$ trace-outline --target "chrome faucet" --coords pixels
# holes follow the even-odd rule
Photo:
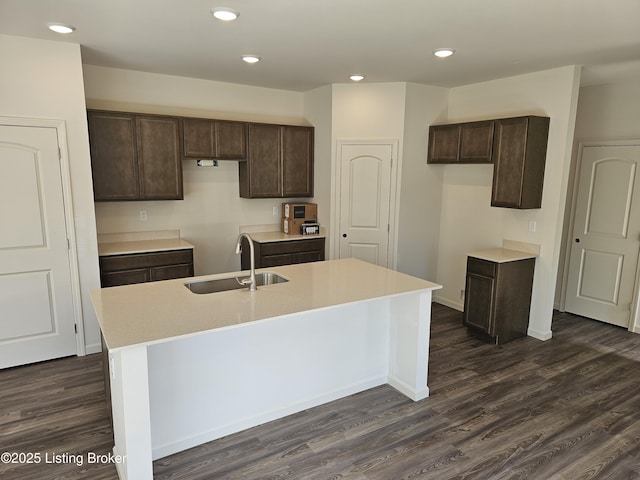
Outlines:
[[[247,233],[241,233],[238,238],[236,248],[236,254],[240,254],[242,251],[242,247],[241,243],[243,238],[247,239],[250,249],[250,275],[248,278],[238,279],[236,280],[242,285],[249,285],[249,291],[256,291],[257,287],[256,283],[255,270],[255,256],[253,240],[251,238]]]

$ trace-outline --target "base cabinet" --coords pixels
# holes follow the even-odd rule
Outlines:
[[[466,285],[463,324],[468,327],[469,333],[497,344],[501,344],[527,335],[535,262],[534,258],[498,263],[472,257],[468,257],[467,262]]]
[[[255,264],[256,268],[261,268],[319,261],[325,260],[325,238],[314,238],[312,239],[306,239],[270,242],[254,242],[255,256]],[[248,270],[250,267],[250,248],[246,239],[243,239],[242,244],[241,266],[242,270]]]
[[[99,258],[100,265],[101,287],[108,287],[188,277],[194,276],[193,253],[191,249],[158,252],[103,256]]]

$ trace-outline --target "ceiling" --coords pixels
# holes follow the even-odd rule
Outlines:
[[[78,43],[82,46],[82,63],[303,92],[328,84],[349,82],[348,75],[362,72],[366,82],[413,82],[437,86],[453,87],[573,64],[584,65],[582,85],[640,81],[640,0],[349,0],[0,0],[0,33]],[[240,12],[240,17],[233,23],[222,23],[209,15],[212,7],[230,7]],[[48,31],[47,23],[58,22],[74,25],[77,31],[65,36]],[[457,52],[447,60],[432,56],[433,49],[452,47]],[[242,54],[256,54],[263,60],[250,66],[239,60]]]

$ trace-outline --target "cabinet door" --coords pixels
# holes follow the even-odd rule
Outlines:
[[[549,121],[548,117],[519,117],[514,118],[495,120],[495,126],[493,151],[494,169],[491,206],[521,208],[540,208],[541,206]]]
[[[492,163],[492,151],[494,124],[494,121],[483,121],[481,122],[475,122],[465,123],[460,125],[460,144],[458,160],[461,163]]]
[[[238,122],[216,121],[215,126],[216,152],[217,157],[221,159],[246,159],[246,146],[247,142],[246,133],[247,128],[245,123]]]
[[[242,122],[225,121],[189,118],[182,118],[183,144],[183,157],[201,159],[205,158],[222,159],[246,159],[246,124]]]
[[[248,131],[248,161],[239,163],[240,191],[240,196],[245,198],[270,197],[282,197],[281,136],[281,129],[279,125],[257,124],[249,124]]]
[[[170,117],[136,116],[136,124],[138,155],[138,164],[140,183],[140,199],[182,199],[183,195],[179,132],[179,119]]]
[[[183,153],[185,157],[196,158],[216,158],[215,128],[215,122],[204,119],[198,119],[182,118],[183,136]]]
[[[460,129],[458,124],[446,125],[431,126],[429,130],[428,163],[457,163],[459,150],[460,136]]]
[[[313,148],[314,144],[313,139],[313,128],[306,127],[284,126],[282,129],[282,158],[283,180],[283,197],[304,197],[313,196]]]
[[[116,113],[88,111],[88,119],[91,154],[91,161],[95,201],[134,200],[139,197],[139,185],[136,154],[135,120],[133,115]]]
[[[465,326],[474,328],[492,336],[495,336],[493,319],[494,311],[495,278],[485,276],[472,273],[467,273],[466,279],[465,302],[464,306],[463,323]]]

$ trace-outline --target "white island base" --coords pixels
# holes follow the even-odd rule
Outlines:
[[[364,390],[387,383],[415,401],[428,397],[427,376],[430,323],[431,292],[440,286],[417,279],[413,290],[398,292],[395,276],[403,276],[400,290],[408,289],[403,282],[411,278],[382,268],[392,276],[371,286],[373,298],[360,298],[356,301],[275,316],[167,339],[110,349],[111,389],[115,444],[114,453],[125,459],[116,465],[121,479],[149,480],[153,478],[152,461],[185,449]],[[270,269],[290,279],[289,283],[264,287],[258,290],[276,289],[294,282],[299,272],[289,266]],[[108,319],[108,298],[95,296],[94,303],[102,324]],[[383,284],[388,294],[380,296],[375,287]]]

